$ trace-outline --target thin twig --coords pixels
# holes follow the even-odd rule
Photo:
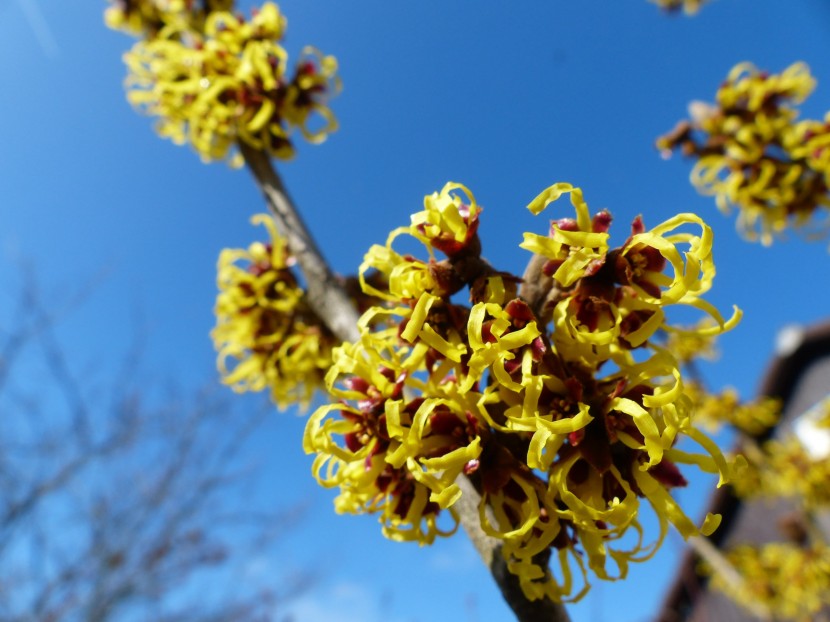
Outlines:
[[[325,260],[297,210],[268,155],[240,142],[240,150],[260,189],[281,233],[285,236],[292,255],[296,258],[305,277],[309,304],[318,316],[339,339],[353,342],[359,339],[357,311]],[[462,525],[487,566],[519,622],[568,622],[569,618],[563,606],[547,600],[529,601],[523,594],[517,578],[509,572],[501,551],[501,541],[485,534],[481,529],[478,510],[480,499],[478,492],[465,476],[458,482],[464,492],[454,507],[457,511]]]
[[[719,549],[703,536],[692,536],[687,541],[690,547],[704,560],[709,564],[712,568],[727,584],[735,592],[742,591],[745,587],[745,580]],[[749,600],[743,604],[760,620],[771,620],[772,616],[767,608],[760,602]]]
[[[552,278],[544,274],[543,268],[548,259],[542,255],[534,254],[529,261],[522,278],[522,283],[520,291],[521,298],[530,306],[537,318],[544,318],[545,305],[552,291],[556,287]]]

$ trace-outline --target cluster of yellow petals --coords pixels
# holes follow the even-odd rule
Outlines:
[[[335,509],[341,513],[379,513],[386,537],[430,544],[437,535],[448,535],[456,530],[457,519],[453,510],[449,511],[452,519],[444,528],[438,522],[439,510],[450,508],[461,493],[454,481],[466,464],[476,459],[481,451],[476,419],[468,414],[476,408],[475,396],[457,393],[452,385],[433,386],[429,379],[416,377],[414,372],[422,367],[426,348],[389,348],[389,338],[365,333],[360,342],[336,349],[332,367],[325,381],[331,394],[343,402],[320,407],[309,419],[304,440],[305,451],[317,454],[312,468],[322,486],[340,488]],[[430,398],[415,398],[408,394],[424,391],[428,385]]]
[[[778,423],[781,412],[781,401],[774,398],[761,398],[752,402],[741,402],[738,392],[730,387],[718,393],[708,393],[699,383],[687,383],[685,390],[692,401],[696,419],[702,427],[715,431],[724,425],[729,425],[750,436],[756,437],[761,435]]]
[[[266,226],[271,238],[268,243],[253,242],[247,249],[226,249],[221,252],[218,263],[217,283],[219,290],[215,306],[216,323],[212,336],[218,355],[217,363],[224,382],[238,392],[270,390],[273,401],[282,409],[298,404],[308,405],[315,391],[322,387],[325,374],[331,365],[334,338],[308,306],[304,293],[291,270],[292,261],[286,245],[269,215],[254,216],[252,223]]]
[[[682,11],[688,15],[694,15],[700,10],[701,6],[709,0],[650,0],[664,10],[669,12]]]
[[[701,359],[712,361],[717,359],[719,355],[716,345],[717,334],[713,334],[704,330],[714,326],[713,319],[707,317],[701,320],[697,325],[690,328],[681,328],[668,327],[665,337],[665,346],[681,364],[689,364]]]
[[[750,446],[743,449],[748,462],[748,467],[741,478],[732,484],[740,497],[790,498],[797,499],[805,509],[810,510],[830,506],[830,459],[811,455],[799,438],[791,433],[781,438],[769,440],[760,448]]]
[[[210,13],[216,11],[230,11],[234,9],[235,0],[109,0],[110,5],[105,12],[105,23],[112,29],[119,30],[136,37],[153,37],[166,25],[174,24],[185,25],[198,31],[203,27],[205,18]]]
[[[151,2],[144,1],[109,8],[106,20],[113,26],[141,32],[144,36],[124,58],[130,72],[127,81],[128,99],[139,111],[158,118],[156,129],[160,135],[179,144],[189,143],[205,161],[226,160],[233,166],[241,165],[242,159],[236,148],[239,140],[282,160],[293,156],[292,132],[297,129],[309,142],[319,143],[338,126],[326,101],[340,89],[336,60],[312,48],[305,48],[293,71],[289,71],[287,53],[281,44],[287,22],[275,4],[267,2],[248,19],[230,11],[232,3],[216,1],[196,7],[192,1],[174,0]]]
[[[830,551],[820,527],[830,503],[830,460],[821,444],[813,444],[811,440],[821,441],[821,428],[830,425],[830,398],[821,401],[799,418],[793,428],[761,444],[752,439],[767,436],[770,429],[778,424],[781,413],[780,399],[762,398],[753,403],[742,404],[733,390],[728,389],[719,395],[708,395],[700,386],[694,384],[685,388],[696,406],[695,416],[705,425],[717,427],[725,423],[733,426],[744,436],[740,446],[743,455],[741,473],[731,482],[736,496],[742,499],[765,500],[780,504],[782,499],[798,509],[777,524],[787,540],[758,543],[743,543],[725,551],[723,566],[731,570],[724,575],[703,561],[700,572],[711,576],[711,585],[757,617],[811,622],[830,605]]]
[[[769,543],[759,546],[743,545],[736,547],[727,553],[727,560],[742,576],[743,582],[739,590],[716,573],[712,577],[711,586],[726,593],[732,598],[752,611],[757,611],[760,604],[776,619],[797,620],[801,622],[813,621],[822,609],[830,606],[830,548],[820,543],[804,547],[794,543]]]
[[[830,202],[830,112],[823,121],[811,120],[798,121],[797,105],[814,90],[815,81],[805,63],[795,63],[779,74],[767,74],[749,63],[741,63],[734,67],[718,91],[714,105],[696,103],[691,106],[692,120],[679,123],[677,128],[657,141],[657,146],[667,154],[676,149],[697,159],[691,175],[692,182],[702,194],[713,195],[719,208],[728,213],[733,208],[738,208],[738,228],[748,238],[768,245],[787,227],[803,228],[813,236],[826,229]]]
[[[482,257],[477,231],[481,210],[471,192],[461,184],[450,184],[425,199],[424,210],[413,215],[409,226],[394,230],[385,244],[371,247],[360,270],[364,293],[386,302],[369,308],[360,319],[360,341],[337,348],[325,384],[337,401],[319,408],[309,419],[304,439],[305,451],[315,454],[314,473],[321,485],[340,489],[335,505],[338,512],[379,514],[386,536],[425,543],[455,530],[458,521],[453,507],[462,494],[454,480],[466,474],[481,493],[480,516],[483,531],[503,541],[503,553],[529,599],[577,600],[589,589],[589,572],[602,580],[625,577],[629,564],[647,559],[657,550],[671,523],[685,536],[712,532],[720,518],[710,515],[698,529],[672,498],[669,489],[686,484],[676,464],[690,464],[726,479],[732,468],[714,444],[695,427],[677,360],[652,337],[668,328],[664,307],[681,304],[699,308],[713,323],[695,330],[702,334],[720,333],[738,322],[738,311],[727,322],[702,296],[712,283],[711,230],[696,216],[684,213],[647,232],[638,218],[625,245],[611,250],[608,241],[609,213],[590,216],[580,190],[564,183],[550,187],[528,206],[535,213],[569,193],[577,218],[554,221],[549,237],[526,234],[522,247],[545,258],[545,272],[556,284],[543,308],[533,308],[517,294],[518,278],[495,270]],[[648,501],[659,521],[659,533],[647,539],[639,520],[641,498]],[[395,249],[405,237],[425,246],[423,260]],[[684,436],[705,450],[695,454],[675,446]],[[458,300],[466,289],[470,305]]]
[[[545,267],[561,291],[553,303],[552,317],[555,327],[552,338],[559,352],[592,368],[597,368],[609,359],[619,366],[632,366],[632,349],[643,347],[657,348],[650,340],[660,331],[687,337],[705,345],[705,340],[733,327],[741,317],[737,309],[728,321],[702,297],[711,287],[715,272],[712,254],[712,230],[695,214],[679,214],[647,232],[640,218],[634,220],[631,235],[622,247],[609,252],[607,227],[611,224],[608,212],[601,212],[591,219],[580,189],[559,183],[542,192],[528,207],[536,214],[565,194],[569,194],[578,218],[554,221],[548,237],[527,233],[521,246],[550,260]],[[687,305],[701,310],[706,320],[689,329],[667,324],[665,308],[674,305]],[[699,234],[687,230],[699,227]]]

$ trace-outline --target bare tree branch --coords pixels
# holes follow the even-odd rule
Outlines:
[[[570,619],[564,606],[547,599],[531,601],[525,597],[517,577],[509,572],[506,561],[502,554],[502,545],[500,541],[487,535],[481,530],[478,507],[480,502],[480,495],[468,478],[462,475],[457,482],[463,494],[454,507],[458,510],[461,523],[483,560],[488,567],[504,598],[520,622],[569,622]]]
[[[158,394],[140,376],[135,354],[99,388],[77,372],[77,364],[62,347],[55,328],[56,311],[42,300],[33,280],[25,279],[17,323],[0,335],[0,353],[11,353],[19,366],[4,368],[6,382],[0,385],[0,566],[0,618],[13,622],[70,622],[74,620],[105,622],[123,618],[206,622],[231,619],[246,622],[275,620],[275,605],[293,595],[246,581],[225,593],[212,591],[209,598],[192,598],[184,588],[193,575],[225,585],[234,565],[261,554],[297,518],[255,504],[238,507],[234,501],[250,473],[243,459],[249,441],[270,415],[269,408],[245,417],[229,408],[225,398],[208,389],[186,399],[166,393]],[[301,573],[286,578],[298,592],[310,579]],[[42,416],[30,422],[30,412],[42,412]],[[17,384],[22,388],[26,400],[19,400]]]
[[[688,545],[704,560],[705,560],[736,594],[745,588],[745,580],[729,561],[721,551],[706,538],[701,536],[693,536],[687,539]],[[768,608],[760,601],[747,601],[741,603],[749,609],[758,620],[772,620],[773,618]]]
[[[286,238],[292,254],[298,261],[306,280],[309,304],[329,329],[342,341],[356,341],[359,337],[357,326],[358,315],[352,303],[326,262],[289,195],[280,177],[272,165],[268,155],[240,141],[240,150],[266,200],[269,209],[276,221],[279,229]]]

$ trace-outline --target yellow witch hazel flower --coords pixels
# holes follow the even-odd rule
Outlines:
[[[266,227],[272,240],[265,244],[257,242],[244,249],[226,249],[220,254],[217,279],[219,290],[216,303],[216,326],[211,334],[218,353],[218,367],[224,383],[239,391],[258,391],[269,389],[273,400],[282,409],[297,403],[308,405],[316,389],[322,386],[324,377],[332,362],[332,350],[336,340],[308,306],[302,290],[291,270],[292,261],[286,245],[269,216],[264,214],[253,217],[252,222]]]
[[[798,121],[797,105],[813,91],[815,81],[804,63],[795,63],[779,74],[764,73],[748,62],[734,67],[717,93],[715,105],[696,102],[691,106],[692,120],[680,122],[673,131],[658,139],[657,145],[667,157],[674,149],[697,160],[691,175],[692,182],[701,193],[714,196],[719,209],[727,213],[733,208],[738,208],[738,229],[749,239],[768,245],[789,226],[804,230],[811,236],[826,232],[830,219],[827,208],[830,204],[830,115],[823,122],[812,120]]]
[[[459,396],[450,386],[434,387],[431,398],[409,397],[407,393],[424,389],[424,380],[414,373],[423,366],[425,347],[395,347],[388,333],[378,335],[364,332],[361,342],[338,347],[326,382],[332,395],[343,401],[319,408],[308,421],[304,441],[305,451],[317,454],[313,469],[322,486],[341,488],[335,506],[338,512],[380,514],[385,536],[398,540],[414,540],[426,545],[438,535],[450,535],[458,526],[452,506],[461,493],[454,481],[467,466],[475,463],[481,451],[477,419],[469,412],[477,406],[470,396]],[[443,529],[437,521],[441,510],[449,510],[451,524]]]
[[[553,321],[557,328],[552,337],[559,351],[590,366],[612,359],[618,363],[630,360],[630,350],[644,344],[662,328],[677,332],[678,328],[666,327],[664,308],[676,304],[686,305],[701,309],[712,322],[709,326],[701,324],[687,333],[702,337],[715,335],[734,326],[741,319],[738,310],[727,322],[714,307],[700,297],[710,289],[715,272],[712,256],[712,232],[710,227],[694,214],[681,214],[648,231],[639,217],[632,223],[631,236],[621,248],[609,251],[607,241],[611,218],[606,210],[590,218],[581,191],[566,184],[556,184],[537,197],[528,207],[536,214],[568,191],[577,212],[577,220],[563,219],[552,223],[549,239],[527,233],[522,247],[549,259],[543,270],[555,280],[560,290],[553,300]],[[689,227],[700,228],[700,234],[684,231]]]
[[[206,15],[214,11],[232,11],[235,0],[110,0],[110,5],[105,12],[105,22],[110,28],[123,31],[134,36],[152,38],[168,24],[183,23],[198,29],[203,24]]]
[[[450,257],[466,249],[475,237],[479,222],[478,217],[481,209],[476,203],[472,194],[465,186],[455,183],[447,183],[441,191],[424,197],[424,210],[412,216],[409,230],[410,234],[434,249],[441,251]]]
[[[830,461],[825,457],[815,457],[810,454],[797,436],[791,434],[779,439],[768,440],[760,449],[748,447],[745,451],[749,464],[746,477],[733,484],[739,496],[752,497],[779,498],[783,497],[796,499],[808,510],[830,506],[830,488],[827,484],[830,479]]]
[[[671,497],[670,490],[686,483],[678,465],[688,465],[717,474],[724,483],[733,469],[710,439],[694,427],[692,401],[686,393],[678,360],[652,337],[673,330],[704,337],[730,329],[740,318],[737,310],[728,321],[703,298],[714,278],[711,229],[696,216],[685,213],[647,231],[638,217],[626,242],[616,249],[609,246],[611,217],[607,210],[591,217],[581,190],[563,182],[550,187],[529,205],[534,214],[568,194],[577,216],[553,221],[548,237],[527,233],[521,246],[540,256],[542,300],[525,300],[517,289],[521,278],[497,270],[482,258],[477,228],[482,210],[467,187],[452,183],[425,198],[424,209],[411,217],[411,225],[394,230],[385,244],[371,247],[360,270],[364,292],[382,302],[366,310],[359,323],[361,338],[338,349],[325,383],[336,401],[317,409],[308,422],[303,447],[315,456],[313,472],[322,485],[340,489],[335,505],[338,512],[379,514],[386,536],[425,544],[456,530],[455,504],[462,494],[454,480],[466,475],[481,493],[480,518],[483,531],[501,540],[508,566],[529,599],[577,600],[589,590],[591,576],[606,580],[626,577],[629,565],[654,555],[671,524],[685,536],[711,533],[720,519],[711,515],[698,528]],[[712,321],[690,329],[669,326],[664,307],[681,304],[697,308]],[[643,499],[658,517],[658,532],[648,539],[640,520]],[[423,258],[401,253],[393,247],[407,237],[424,245]],[[682,436],[702,447],[702,454],[675,447]],[[470,306],[459,300],[466,289]]]
[[[592,220],[580,189],[565,183],[559,183],[547,189],[533,200],[529,206],[530,211],[537,215],[564,194],[570,194],[571,203],[576,209],[577,219],[563,219],[551,223],[550,235],[546,237],[531,233],[525,233],[525,240],[521,247],[546,257],[548,261],[543,270],[562,286],[567,287],[587,274],[592,274],[602,263],[608,248],[608,228],[610,224],[610,214],[603,212],[599,214]]]
[[[668,327],[666,334],[665,346],[681,364],[690,364],[698,359],[713,360],[718,359],[719,353],[716,347],[717,334],[706,331],[715,325],[715,321],[708,317],[704,317],[697,325],[690,328],[678,327]]]
[[[830,604],[830,548],[822,544],[803,546],[793,543],[770,543],[759,546],[741,545],[727,552],[727,560],[743,579],[741,588],[737,589],[716,573],[712,573],[711,569],[703,568],[712,575],[712,586],[752,611],[756,611],[759,605],[766,609],[775,619],[799,620],[805,622],[818,619],[817,615]]]
[[[730,425],[750,436],[759,436],[777,424],[781,413],[781,401],[773,398],[763,398],[753,402],[742,403],[736,390],[728,388],[716,394],[709,393],[697,383],[690,383],[684,386],[686,393],[691,399],[695,418],[703,427],[715,431],[724,425]]]
[[[233,166],[241,165],[242,159],[235,146],[241,141],[276,158],[287,159],[294,155],[291,133],[296,129],[310,142],[319,143],[338,126],[326,101],[340,90],[336,60],[310,47],[304,49],[292,74],[288,69],[288,56],[281,44],[287,22],[275,4],[266,2],[247,19],[238,14],[218,9],[221,3],[209,3],[202,13],[204,19],[175,18],[163,13],[163,25],[156,34],[138,42],[124,58],[130,72],[127,81],[128,99],[139,111],[158,118],[157,131],[177,144],[189,143],[205,161],[226,160]]]

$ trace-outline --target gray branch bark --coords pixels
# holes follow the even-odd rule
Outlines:
[[[240,150],[259,187],[265,198],[268,208],[275,220],[278,228],[286,239],[291,252],[298,262],[306,280],[306,296],[311,307],[323,322],[340,340],[353,342],[359,339],[357,324],[357,312],[338,280],[327,264],[287,191],[280,177],[272,165],[268,155],[240,141]]]
[[[268,155],[240,142],[240,150],[264,197],[269,210],[286,240],[306,279],[308,301],[318,316],[339,339],[353,342],[359,339],[357,312],[340,283],[327,264],[274,167]],[[524,595],[516,577],[509,572],[501,550],[501,542],[485,534],[480,527],[478,507],[481,498],[467,477],[461,477],[459,483],[463,491],[462,497],[454,506],[458,512],[461,524],[489,569],[503,596],[519,622],[569,622],[569,618],[563,606],[549,600],[529,601]]]
[[[504,598],[520,622],[571,622],[564,605],[546,599],[531,601],[526,598],[522,590],[517,577],[509,572],[506,561],[502,553],[502,545],[500,541],[485,534],[481,529],[478,508],[480,501],[480,495],[468,478],[462,475],[456,482],[462,490],[462,496],[453,507],[457,510],[461,524],[467,533],[484,562],[488,567]],[[495,522],[491,516],[491,521]]]
[[[688,545],[719,574],[736,594],[745,588],[745,580],[719,549],[706,538],[701,536],[693,536],[687,539]],[[741,603],[759,620],[768,621],[773,619],[771,612],[761,601]]]

